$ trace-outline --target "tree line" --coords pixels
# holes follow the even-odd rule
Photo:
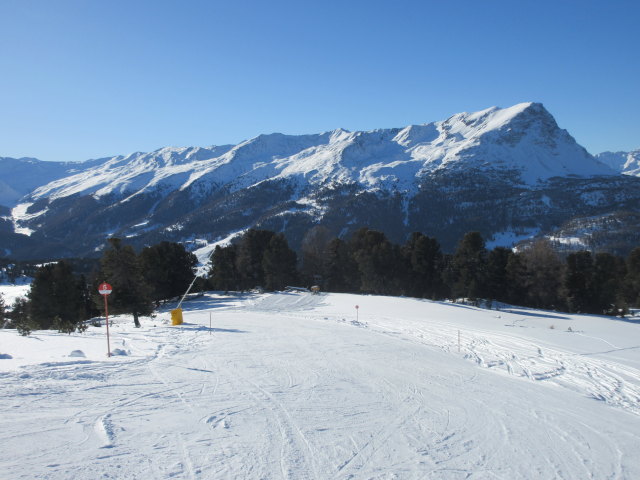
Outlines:
[[[640,247],[633,250],[627,258],[601,253],[580,251],[561,257],[546,240],[538,240],[531,247],[517,252],[501,246],[489,250],[479,232],[468,232],[460,241],[454,253],[445,255],[436,239],[420,233],[413,233],[403,245],[391,243],[382,232],[363,227],[346,240],[332,236],[326,228],[319,226],[310,230],[303,239],[298,262],[295,252],[288,248],[284,235],[262,230],[249,230],[237,243],[214,249],[209,280],[212,287],[219,290],[243,290],[259,285],[271,290],[299,282],[307,286],[318,284],[324,291],[409,296],[436,300],[465,298],[471,301],[486,300],[544,309],[553,309],[577,313],[616,314],[626,313],[628,307],[640,305]]]
[[[437,300],[462,298],[472,301],[502,302],[515,305],[572,312],[616,315],[626,313],[629,306],[640,306],[640,246],[624,258],[609,254],[580,251],[561,257],[546,240],[540,240],[521,252],[499,246],[488,250],[479,232],[466,233],[452,254],[443,253],[437,239],[415,232],[401,245],[390,242],[382,232],[365,228],[358,230],[348,240],[332,236],[326,228],[319,226],[307,231],[298,254],[290,248],[284,234],[252,228],[230,245],[216,247],[211,256],[211,268],[206,278],[198,279],[197,290],[244,291],[259,287],[272,291],[291,285],[319,286],[323,291],[407,296]],[[141,315],[149,315],[160,302],[183,294],[193,279],[197,259],[180,244],[165,241],[145,248],[139,253],[116,238],[110,238],[97,269],[88,278],[74,273],[71,263],[65,260],[40,266],[36,271],[28,298],[17,300],[9,310],[0,297],[0,325],[16,328],[25,335],[33,329],[57,329],[64,333],[84,328],[85,320],[104,314],[103,298],[97,292],[97,285],[105,280],[113,286],[113,293],[108,297],[110,314],[130,313],[137,327]]]
[[[197,258],[180,244],[167,241],[145,248],[138,254],[130,245],[124,245],[119,238],[109,238],[108,246],[99,262],[99,268],[92,273],[89,278],[74,273],[71,262],[63,260],[42,265],[36,270],[28,297],[17,299],[9,312],[5,312],[4,303],[0,301],[0,324],[10,328],[17,328],[21,334],[28,335],[33,329],[56,329],[61,332],[69,333],[86,328],[85,320],[104,315],[104,300],[97,290],[99,284],[106,281],[112,285],[113,291],[108,300],[109,314],[127,313],[133,315],[135,326],[140,326],[139,316],[151,314],[158,302],[183,294],[193,279]]]

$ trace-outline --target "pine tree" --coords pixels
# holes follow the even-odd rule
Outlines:
[[[362,228],[354,233],[349,245],[360,274],[360,288],[362,292],[378,294],[390,294],[397,293],[399,263],[402,263],[399,250],[394,248],[382,232]]]
[[[70,264],[64,260],[56,263],[44,265],[36,271],[29,295],[29,308],[30,318],[37,327],[43,329],[57,328],[63,324],[65,330],[75,330],[76,326],[84,319],[84,303],[80,279],[73,274]],[[58,325],[54,325],[54,318],[58,318]]]
[[[530,248],[525,250],[521,253],[526,269],[526,283],[527,295],[525,305],[536,308],[559,309],[563,308],[563,300],[560,291],[562,284],[563,273],[565,268],[563,263],[548,241],[544,239],[536,241]]]
[[[510,249],[502,247],[497,247],[490,251],[487,257],[486,280],[486,288],[485,293],[488,298],[492,300],[497,300],[503,302],[508,302],[509,279],[507,273],[509,262],[514,254]]]
[[[612,315],[616,315],[626,310],[626,304],[623,293],[623,282],[626,272],[626,265],[622,258],[606,253],[596,253],[594,260],[594,272],[593,279],[594,301],[594,311],[597,313],[604,313]]]
[[[625,279],[625,295],[629,304],[632,306],[640,306],[640,247],[636,247],[629,255],[626,262],[627,272]]]
[[[405,279],[407,283],[406,289],[410,295],[419,297],[432,298],[430,299],[442,298],[445,292],[442,276],[443,260],[443,255],[440,249],[440,245],[436,239],[424,235],[418,232],[413,232],[402,250],[403,257],[408,261],[409,272]]]
[[[81,317],[86,320],[100,315],[100,311],[95,304],[93,297],[93,284],[99,284],[99,279],[94,282],[89,282],[84,275],[80,275],[79,280],[79,286],[82,305],[81,309],[83,313],[82,313]]]
[[[285,286],[294,284],[297,280],[297,257],[295,252],[289,248],[285,236],[281,233],[271,237],[268,247],[264,251],[262,263],[265,281],[265,288],[268,290],[282,290]]]
[[[321,284],[326,274],[326,270],[327,249],[329,244],[333,239],[328,229],[320,224],[310,229],[305,235],[302,241],[300,250],[302,259],[301,274],[303,280],[308,286],[317,283]]]
[[[486,259],[487,253],[484,241],[479,232],[468,232],[463,238],[459,244],[453,257],[453,275],[452,292],[455,297],[462,297],[474,300],[482,296],[486,278]]]
[[[34,328],[34,326],[29,317],[29,307],[27,299],[20,297],[15,300],[12,306],[12,309],[9,316],[11,321],[11,327],[17,329],[19,334],[23,336],[28,336]]]
[[[325,270],[325,289],[331,292],[344,293],[355,292],[359,291],[360,285],[360,281],[357,264],[353,258],[348,243],[338,238],[334,238],[327,247],[327,254]]]
[[[524,306],[528,304],[527,296],[528,288],[528,276],[525,259],[520,253],[515,253],[509,257],[505,270],[507,287],[506,288],[506,302],[511,304]]]
[[[265,276],[262,262],[265,250],[268,248],[270,240],[276,233],[266,230],[250,229],[244,234],[239,243],[237,253],[236,262],[236,266],[240,276],[240,286],[242,290],[247,290],[259,286],[265,286]]]
[[[231,290],[238,290],[240,287],[240,279],[238,271],[236,267],[237,250],[237,246],[235,244],[224,247],[216,246],[211,257],[211,268],[209,272],[209,279],[213,289],[227,292]]]
[[[144,248],[140,255],[140,262],[145,280],[151,291],[151,299],[156,302],[181,295],[186,291],[194,277],[194,270],[198,260],[195,255],[187,251],[182,244],[164,241],[159,244]]]
[[[579,251],[568,255],[566,261],[566,265],[564,281],[564,286],[567,305],[570,311],[575,312],[583,312],[594,313],[593,302],[596,293],[593,287],[593,280],[594,272],[593,259],[589,251]]]
[[[4,299],[2,294],[0,294],[0,328],[4,328],[5,324],[5,304]]]
[[[135,326],[140,328],[139,316],[151,314],[152,308],[150,290],[145,281],[139,259],[132,247],[127,245],[122,245],[121,240],[117,238],[108,239],[109,248],[105,251],[101,260],[102,274],[103,278],[99,281],[105,281],[112,285],[113,290],[108,300],[110,312],[115,313],[129,313],[133,315]],[[99,308],[103,307],[103,298],[94,297]]]

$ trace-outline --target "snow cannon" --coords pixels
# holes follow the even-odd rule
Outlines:
[[[180,325],[183,323],[183,319],[182,310],[181,308],[177,308],[173,310],[171,310],[171,321],[173,326]]]

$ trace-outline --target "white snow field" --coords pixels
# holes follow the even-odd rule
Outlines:
[[[118,355],[107,358],[105,327],[92,327],[84,334],[66,335],[40,331],[25,339],[12,330],[0,331],[0,446],[0,479],[636,479],[640,478],[640,325],[632,321],[520,309],[499,311],[413,299],[333,294],[280,293],[260,295],[228,296],[209,294],[184,304],[185,325],[170,327],[168,310],[143,321],[142,329],[133,328],[131,318],[117,317],[111,330],[111,350]]]

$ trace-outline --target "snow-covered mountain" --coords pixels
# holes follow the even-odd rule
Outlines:
[[[157,190],[183,190],[194,184],[204,185],[206,191],[211,186],[227,185],[236,190],[249,187],[267,179],[286,178],[304,179],[308,184],[356,183],[369,187],[383,187],[392,184],[402,189],[412,189],[424,175],[442,170],[478,167],[484,170],[514,171],[521,182],[531,184],[554,177],[571,175],[584,176],[614,174],[609,168],[598,162],[565,131],[558,128],[552,116],[539,103],[523,103],[506,109],[492,108],[474,113],[457,114],[444,121],[398,129],[388,129],[365,132],[349,132],[341,129],[316,135],[289,136],[278,133],[260,136],[233,146],[202,148],[164,148],[151,153],[138,153],[106,159],[93,167],[43,184],[29,196],[31,200],[43,198],[55,199],[77,194],[99,197],[114,194],[127,197]]]
[[[556,227],[576,215],[604,214],[621,207],[636,209],[639,203],[638,182],[620,174],[591,155],[564,130],[560,129],[551,115],[540,103],[523,103],[507,108],[491,108],[475,113],[459,113],[441,122],[356,133],[340,129],[315,135],[262,135],[235,145],[161,149],[154,152],[94,160],[54,178],[47,178],[19,199],[5,204],[11,211],[0,225],[0,246],[14,255],[85,255],[98,252],[107,235],[120,235],[139,245],[166,239],[207,243],[253,226],[285,231],[295,246],[309,227],[322,222],[337,235],[345,235],[361,226],[381,229],[396,241],[403,241],[407,233],[418,230],[438,237],[449,250],[466,230],[480,230],[488,239],[513,238]],[[13,175],[0,164],[0,173],[8,185],[20,184],[20,175]]]
[[[603,152],[595,156],[596,159],[609,166],[613,169],[619,172],[627,175],[640,176],[640,149],[629,152]]]
[[[101,162],[101,160],[91,160],[84,162],[44,162],[34,158],[22,158],[18,159],[6,157],[0,157],[0,205],[7,206],[15,206],[21,198],[31,193],[35,188],[64,177],[82,172]]]

